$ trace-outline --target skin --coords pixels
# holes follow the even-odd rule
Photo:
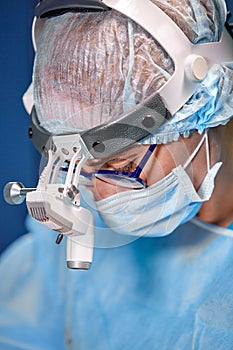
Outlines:
[[[220,226],[227,227],[232,223],[233,219],[233,206],[232,197],[233,185],[232,181],[233,171],[233,166],[231,161],[232,157],[232,152],[233,142],[232,138],[233,130],[233,119],[225,126],[221,126],[214,128],[210,130],[211,161],[212,164],[219,160],[223,162],[223,164],[216,178],[214,191],[209,201],[204,203],[203,204],[198,214],[199,218],[204,221]]]
[[[210,156],[210,166],[221,160],[223,164],[215,179],[215,188],[210,200],[203,203],[198,213],[199,218],[206,222],[221,226],[226,227],[233,221],[233,203],[229,194],[233,189],[232,177],[233,173],[233,166],[229,159],[231,159],[233,124],[232,120],[225,126],[220,126],[210,129],[208,133]],[[171,142],[165,145],[158,145],[143,170],[140,177],[145,181],[148,187],[170,173],[172,169],[179,165],[184,165],[187,160],[204,136],[195,132],[188,138],[181,137],[178,141]],[[113,169],[120,170],[132,159],[131,155],[137,154],[139,155],[135,162],[135,168],[145,153],[148,147],[147,145],[137,145],[132,147],[124,153],[113,158],[113,161],[106,160],[105,164],[91,166],[91,161],[85,167],[84,171],[92,171],[96,168]],[[196,155],[186,170],[197,191],[207,172],[206,146],[205,141]],[[92,179],[95,200],[100,200],[127,189],[111,186],[97,179]],[[224,205],[218,205],[224,201]]]

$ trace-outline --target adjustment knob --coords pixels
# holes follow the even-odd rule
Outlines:
[[[194,80],[199,81],[203,80],[206,76],[208,71],[208,66],[206,61],[204,57],[197,55],[196,55],[192,54],[194,55],[189,55],[186,60],[185,65],[186,73],[190,79]]]
[[[25,198],[27,193],[36,190],[35,188],[25,188],[23,184],[19,182],[10,182],[5,185],[3,193],[5,201],[9,204],[15,205],[20,204],[24,201]]]

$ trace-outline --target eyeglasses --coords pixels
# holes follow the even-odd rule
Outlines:
[[[139,164],[134,171],[127,171],[111,170],[101,169],[91,172],[87,172],[82,170],[80,173],[80,183],[87,186],[93,186],[92,179],[96,179],[103,182],[109,185],[120,187],[127,189],[141,189],[146,187],[146,183],[140,178],[141,173],[143,169],[153,152],[157,145],[150,145],[145,154],[141,160]],[[59,170],[63,172],[67,172],[68,168],[65,164]],[[127,165],[122,168],[128,168],[128,165]]]
[[[141,189],[146,187],[146,183],[139,177],[143,169],[157,145],[150,145],[147,151],[144,156],[141,160],[139,164],[133,172],[128,171],[108,170],[101,169],[93,172],[87,172],[81,171],[80,176],[90,181],[94,178],[99,180],[109,185],[122,187],[128,189]]]

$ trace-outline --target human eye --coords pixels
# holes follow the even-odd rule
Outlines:
[[[135,161],[136,160],[122,159],[115,159],[106,163],[104,167],[109,170],[115,170],[121,172],[132,172],[136,170],[137,165]]]
[[[118,171],[123,172],[134,172],[136,170],[137,164],[136,166],[135,162],[131,161],[129,163],[122,167],[118,169]]]

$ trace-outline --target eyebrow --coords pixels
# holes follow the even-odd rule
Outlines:
[[[115,157],[113,154],[112,158],[93,159],[90,160],[92,164],[90,165],[87,163],[88,166],[98,166],[116,160],[131,157],[131,158],[140,157],[139,152],[137,152],[138,148],[131,153],[129,152],[132,150],[128,150],[128,154],[126,150],[124,153],[124,151],[120,154],[115,154]]]

